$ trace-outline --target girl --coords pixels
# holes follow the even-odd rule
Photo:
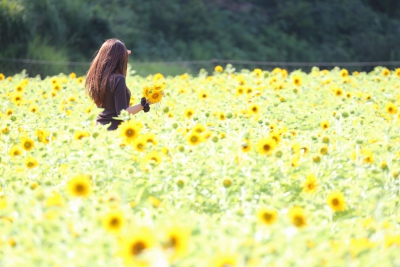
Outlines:
[[[112,124],[106,129],[111,130],[116,130],[122,121],[113,119],[119,115],[122,110],[126,110],[131,114],[135,114],[142,110],[146,113],[151,109],[145,98],[141,98],[141,103],[133,106],[129,106],[131,91],[127,88],[125,80],[127,68],[128,56],[131,52],[119,39],[109,39],[103,43],[92,63],[88,71],[85,86],[85,90],[97,106],[104,109],[99,115],[96,120],[96,124],[101,124],[103,125]]]

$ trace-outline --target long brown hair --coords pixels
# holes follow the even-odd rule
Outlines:
[[[101,107],[103,103],[107,85],[111,88],[115,88],[115,81],[116,75],[111,74],[117,73],[122,74],[125,78],[126,76],[128,57],[128,52],[124,43],[117,39],[109,39],[103,43],[92,62],[87,74],[85,85],[85,89],[90,97],[98,107]]]

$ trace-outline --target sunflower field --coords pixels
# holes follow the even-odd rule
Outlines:
[[[84,91],[85,78],[62,74],[44,79],[28,77],[24,72],[8,77],[0,73],[0,131],[0,266],[205,266],[218,267],[263,266],[400,266],[400,217],[399,213],[400,179],[400,71],[379,67],[370,72],[349,72],[345,69],[321,70],[315,67],[308,73],[300,70],[291,72],[278,68],[271,70],[236,70],[230,65],[216,67],[213,73],[202,71],[196,76],[186,74],[167,78],[159,73],[145,77],[128,74],[127,84],[132,93],[131,104],[138,104],[142,96],[158,92],[148,113],[141,112],[133,116],[123,112],[119,118],[124,121],[116,131],[107,131],[105,127],[94,124],[100,110],[94,105]]]

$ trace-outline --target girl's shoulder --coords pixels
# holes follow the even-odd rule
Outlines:
[[[109,76],[111,77],[116,81],[120,81],[120,80],[124,81],[125,79],[125,77],[121,74],[114,73]]]

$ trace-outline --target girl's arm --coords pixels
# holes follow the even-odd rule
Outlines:
[[[128,113],[133,115],[143,110],[143,106],[140,104],[136,104],[138,105],[131,106],[126,109],[128,112]]]

